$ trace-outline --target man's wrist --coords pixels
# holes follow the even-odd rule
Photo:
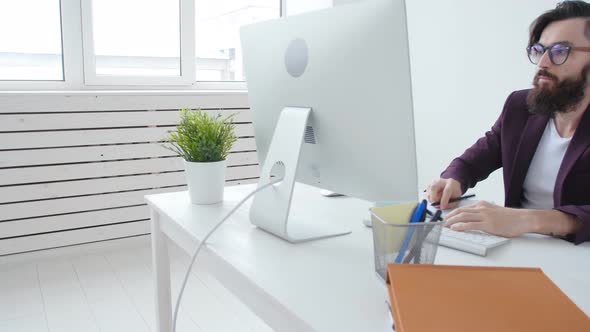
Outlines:
[[[577,221],[576,217],[557,210],[540,210],[527,209],[522,210],[524,217],[524,224],[527,232],[545,234],[555,236],[563,236],[574,233],[576,232],[579,226],[579,222]]]
[[[520,220],[522,227],[523,225],[522,233],[540,233],[541,231],[542,217],[539,216],[538,210],[530,209],[521,209],[520,212],[521,212],[522,220]]]

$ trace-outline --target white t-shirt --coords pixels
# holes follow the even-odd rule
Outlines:
[[[550,119],[548,122],[530,165],[523,186],[523,194],[522,207],[532,209],[550,209],[554,208],[553,194],[557,175],[571,138],[562,138],[558,133],[555,126],[554,120]]]

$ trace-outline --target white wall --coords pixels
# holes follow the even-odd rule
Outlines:
[[[488,130],[497,118],[508,94],[514,90],[530,88],[535,69],[526,56],[525,49],[528,39],[528,26],[542,12],[555,8],[556,0],[531,0],[521,1],[505,0],[485,1],[463,0],[428,1],[406,0],[413,85],[419,183],[422,189],[437,177],[454,157],[458,156]],[[499,169],[474,190],[480,198],[502,204],[504,199],[502,173]],[[339,5],[363,0],[334,0],[334,5]]]
[[[527,60],[525,49],[528,39],[528,28],[531,22],[544,11],[554,8],[557,0],[538,0],[516,1],[507,0],[481,1],[466,0],[422,1],[407,0],[407,7],[412,70],[416,128],[419,183],[423,187],[436,178],[452,159],[460,154],[491,127],[500,113],[506,98],[511,91],[530,87],[536,67]],[[486,181],[479,184],[475,191],[482,198],[502,204],[504,199],[502,173],[499,169]]]

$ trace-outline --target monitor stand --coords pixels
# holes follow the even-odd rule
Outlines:
[[[250,211],[250,219],[252,223],[260,228],[292,243],[296,243],[337,236],[348,234],[352,231],[342,226],[322,224],[320,220],[306,220],[293,215],[289,216],[298,163],[305,132],[311,108],[291,107],[286,107],[281,112],[260,174],[259,187],[271,182],[271,169],[281,168],[284,175],[281,182],[275,184],[268,188],[257,193],[254,197]]]

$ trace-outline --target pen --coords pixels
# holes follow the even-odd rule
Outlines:
[[[433,222],[438,221],[440,218],[441,220],[442,210],[437,210],[433,216],[431,217],[430,221]]]
[[[424,208],[422,211],[422,212],[418,221],[420,222],[424,222],[426,220],[427,210],[426,205],[427,207],[427,200],[423,200]]]
[[[404,256],[406,252],[411,239],[415,230],[415,227],[409,227],[406,234],[397,256],[394,261],[396,263],[401,263]],[[427,205],[426,200],[422,200],[415,208],[409,221],[410,224],[420,222],[421,218],[425,214],[424,209],[425,211]]]
[[[475,194],[469,194],[471,195],[460,196],[462,197],[453,198],[449,200],[449,203],[451,203],[463,200],[469,198],[475,197]],[[440,205],[440,202],[435,202],[430,205],[435,206]]]
[[[408,255],[404,258],[403,263],[410,263],[413,259],[415,264],[419,264],[421,257],[421,250],[425,239],[431,231],[433,227],[425,226],[418,226],[417,233],[415,239],[414,244]],[[432,222],[436,222],[440,217],[442,213],[442,210],[436,210],[436,211],[430,220]],[[419,221],[423,222],[426,221],[425,218],[426,213],[423,213],[422,219]],[[427,209],[424,210],[427,211]]]

